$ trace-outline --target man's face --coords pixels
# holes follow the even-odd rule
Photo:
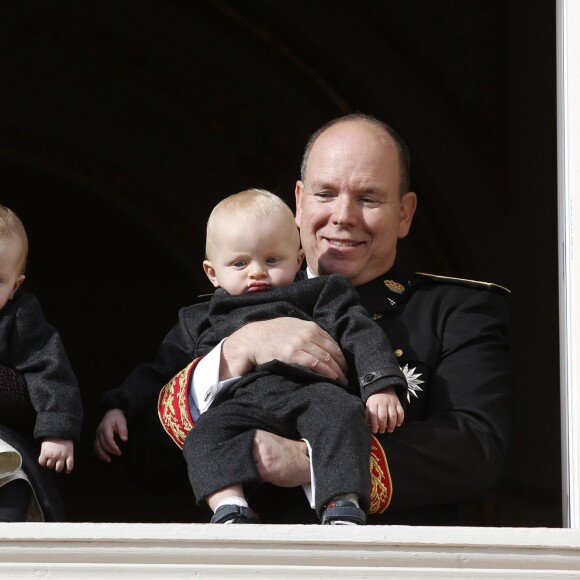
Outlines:
[[[416,195],[410,191],[401,198],[398,153],[392,138],[365,121],[348,121],[332,126],[316,140],[311,150],[304,182],[298,181],[296,187],[296,219],[309,268],[316,275],[340,273],[349,277],[355,286],[370,281],[390,269],[395,261],[397,239],[407,236],[416,204]]]

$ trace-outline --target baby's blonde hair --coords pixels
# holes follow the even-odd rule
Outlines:
[[[300,246],[300,242],[298,230],[295,224],[293,213],[286,203],[280,198],[267,190],[252,188],[229,196],[218,203],[212,211],[207,223],[206,246],[206,257],[211,260],[212,252],[219,240],[219,218],[228,215],[238,219],[247,221],[256,225],[265,220],[278,220],[288,223],[291,237],[287,243],[295,243],[297,252]],[[287,235],[282,231],[280,235]]]
[[[19,265],[20,274],[24,273],[26,267],[26,263],[28,252],[28,238],[23,224],[16,214],[10,209],[0,204],[0,238],[10,238],[20,240],[21,244],[21,253]]]

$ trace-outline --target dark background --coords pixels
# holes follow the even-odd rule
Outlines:
[[[92,454],[92,437],[100,416],[98,404],[102,391],[118,385],[136,364],[152,358],[161,339],[176,320],[177,309],[211,288],[202,271],[205,220],[218,199],[247,187],[264,187],[291,201],[303,146],[309,135],[325,121],[355,110],[379,116],[405,137],[412,151],[412,184],[420,199],[412,233],[400,250],[421,271],[492,281],[511,288],[511,340],[517,402],[514,442],[502,478],[483,502],[464,507],[465,525],[561,526],[557,252],[555,2],[528,3],[522,0],[362,0],[355,1],[210,0],[101,1],[97,2],[12,2],[0,8],[0,202],[13,208],[25,222],[31,242],[26,288],[38,296],[50,321],[60,330],[81,385],[86,417],[74,474],[60,478],[70,521],[190,521],[195,516],[188,489],[152,499],[127,479],[120,464],[101,465]]]

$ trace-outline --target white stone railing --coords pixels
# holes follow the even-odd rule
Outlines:
[[[459,578],[463,579],[580,578],[580,529],[516,528],[437,528],[393,526],[340,527],[260,525],[221,526],[206,524],[84,524],[0,524],[0,579],[5,580],[29,578],[80,579],[145,578],[149,579],[200,578],[254,579],[259,578],[291,579],[302,578]]]

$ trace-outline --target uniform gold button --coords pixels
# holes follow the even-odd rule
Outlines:
[[[396,349],[394,352],[394,354],[396,358],[400,358],[403,354],[403,350],[401,349]]]

